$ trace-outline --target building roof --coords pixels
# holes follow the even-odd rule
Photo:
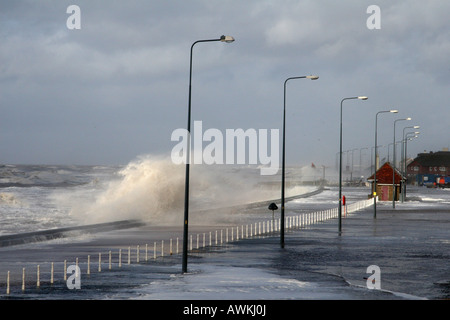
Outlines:
[[[377,170],[376,175],[377,180],[377,184],[391,184],[392,186],[393,180],[393,168],[389,162],[387,162]],[[404,180],[404,178],[396,168],[395,171],[395,184],[399,184],[401,180]],[[373,181],[374,179],[374,175],[372,175],[366,180],[374,182]]]
[[[427,167],[434,166],[444,166],[449,167],[450,165],[450,151],[438,151],[440,152],[421,153],[416,157],[412,163]]]

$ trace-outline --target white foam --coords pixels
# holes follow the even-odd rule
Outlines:
[[[101,189],[92,189],[91,197],[89,201],[74,203],[70,214],[86,223],[130,219],[141,219],[154,224],[169,224],[179,220],[184,207],[185,166],[173,164],[170,157],[144,155],[119,171],[117,179],[110,182]],[[217,208],[279,198],[279,188],[271,188],[260,183],[263,178],[258,174],[254,174],[258,169],[244,169],[240,170],[233,167],[200,165],[191,165],[190,173],[190,210]],[[202,222],[214,222],[216,218],[215,211],[211,210],[208,214],[201,217]],[[286,191],[287,196],[306,192],[308,188],[298,187]]]

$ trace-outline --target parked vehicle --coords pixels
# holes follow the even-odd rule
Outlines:
[[[437,186],[441,188],[450,188],[450,176],[446,176],[448,177],[441,177],[437,178]]]

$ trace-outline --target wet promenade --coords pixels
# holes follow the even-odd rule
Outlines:
[[[132,252],[131,263],[127,263],[128,246],[140,243],[143,251],[142,239],[158,241],[165,238],[166,251],[169,245],[168,239],[181,237],[181,230],[170,227],[144,227],[106,232],[93,236],[57,240],[29,245],[11,246],[0,250],[2,280],[0,298],[5,299],[73,299],[214,300],[286,300],[311,300],[382,300],[415,299],[450,299],[450,210],[449,192],[437,191],[429,197],[411,191],[409,202],[398,203],[393,210],[391,203],[379,203],[377,207],[377,219],[373,218],[373,207],[369,207],[344,217],[342,235],[338,234],[338,223],[336,218],[286,232],[286,248],[280,249],[278,234],[236,240],[223,245],[212,246],[192,251],[189,256],[188,274],[181,274],[181,255],[174,254],[145,261],[144,253],[140,250],[140,263],[136,263],[136,254]],[[76,257],[80,257],[80,267],[85,270],[87,253],[92,257],[91,275],[81,277],[81,289],[69,290],[65,281],[59,280],[49,287],[49,260],[55,261],[55,269],[62,270],[62,261],[66,259],[73,265]],[[28,263],[27,274],[29,278],[25,292],[15,288],[8,297],[4,292],[4,270],[15,267],[19,269],[24,262]],[[367,268],[373,265],[378,266],[380,290],[367,288]],[[307,207],[318,208],[320,204],[295,200],[289,204],[288,213],[297,212]],[[110,248],[122,248],[122,266],[117,266],[117,251],[113,251],[113,266],[109,269],[107,253]],[[42,270],[47,270],[41,276],[42,286],[38,289],[33,281],[35,263],[40,263]],[[98,272],[96,262],[99,250],[103,252],[102,271]],[[192,226],[192,232],[211,232],[211,227]]]

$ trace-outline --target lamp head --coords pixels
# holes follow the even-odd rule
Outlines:
[[[358,96],[357,98],[361,100],[366,100],[369,98],[366,96]]]
[[[227,36],[223,35],[220,37],[220,41],[223,42],[230,43],[235,41],[235,39],[231,36]]]
[[[391,110],[388,112],[394,113],[398,113],[398,110]]]
[[[413,119],[409,117],[405,119],[405,120],[409,121]]]
[[[315,80],[319,79],[319,76],[314,75],[310,75],[305,77],[308,79]]]

